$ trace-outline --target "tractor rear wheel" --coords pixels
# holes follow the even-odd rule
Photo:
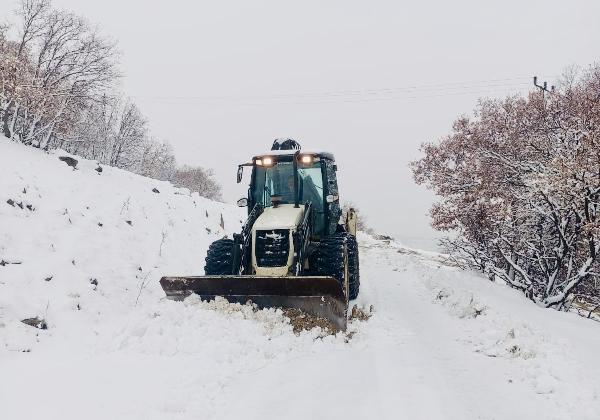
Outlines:
[[[234,241],[230,239],[220,239],[213,242],[209,247],[206,258],[205,273],[207,275],[230,275],[233,271],[234,247]]]
[[[350,300],[355,299],[358,295],[359,285],[358,247],[355,236],[344,232],[332,235],[322,239],[312,258],[312,263],[315,272],[319,275],[335,277],[345,288],[346,274],[347,272],[348,290],[347,295]]]
[[[346,232],[345,235],[347,238],[348,253],[349,267],[349,299],[353,300],[357,298],[359,293],[360,285],[359,255],[358,243],[355,236]]]

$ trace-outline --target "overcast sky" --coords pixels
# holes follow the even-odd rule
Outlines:
[[[338,160],[341,197],[356,203],[376,230],[391,234],[407,244],[432,248],[436,234],[428,225],[427,211],[435,197],[422,187],[414,185],[407,164],[419,156],[418,144],[448,135],[453,120],[461,114],[471,113],[479,96],[499,96],[531,89],[531,76],[538,75],[551,82],[569,65],[589,65],[600,58],[600,0],[550,1],[352,1],[232,1],[54,0],[54,5],[82,14],[117,41],[122,52],[123,93],[133,97],[149,120],[152,134],[173,144],[179,162],[213,168],[223,186],[225,199],[232,202],[244,194],[244,188],[235,184],[236,165],[247,160],[252,154],[267,150],[275,137],[294,137],[305,147],[332,151]],[[14,1],[0,0],[4,10],[15,9]]]

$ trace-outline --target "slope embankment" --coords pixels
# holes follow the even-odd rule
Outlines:
[[[182,419],[399,419],[567,419],[594,420],[600,417],[600,324],[575,315],[540,308],[515,291],[453,266],[443,255],[408,248],[360,234],[361,294],[354,304],[374,310],[369,320],[351,320],[348,332],[330,336],[317,328],[295,334],[292,325],[279,309],[261,310],[220,301],[202,302],[193,295],[183,302],[166,301],[157,280],[164,274],[202,274],[204,252],[212,240],[239,230],[242,214],[237,208],[203,199],[170,185],[104,166],[99,173],[97,163],[79,159],[76,170],[57,158],[62,154],[46,154],[1,139],[0,148],[0,412],[5,419]],[[22,320],[34,317],[45,321],[45,330],[25,324]]]

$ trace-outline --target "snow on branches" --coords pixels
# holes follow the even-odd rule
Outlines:
[[[36,147],[46,148],[51,140],[66,133],[77,118],[81,107],[98,97],[118,76],[116,66],[117,52],[114,44],[101,36],[85,19],[74,14],[53,9],[48,0],[23,0],[17,12],[16,41],[7,39],[8,27],[0,29],[0,118],[1,128],[5,136]]]
[[[188,188],[190,191],[199,193],[199,195],[215,201],[222,201],[221,188],[220,184],[214,179],[214,173],[211,169],[207,170],[200,167],[183,166],[177,169],[170,180],[175,186]]]
[[[436,229],[458,233],[457,238],[444,240],[447,249],[466,263],[504,281],[544,306],[562,309],[574,296],[586,300],[598,300],[600,234],[600,67],[593,67],[580,77],[566,77],[559,89],[550,94],[532,93],[527,98],[509,97],[503,100],[481,100],[473,118],[462,117],[455,122],[452,133],[437,143],[430,143],[422,145],[423,157],[411,164],[416,182],[430,187],[441,198],[431,209],[432,224]]]
[[[54,9],[49,0],[21,0],[13,25],[0,25],[0,130],[5,137],[35,147],[45,149],[60,148],[77,155],[153,178],[181,183],[182,173],[190,172],[190,168],[177,168],[174,154],[170,145],[152,138],[149,134],[148,123],[136,105],[114,93],[119,76],[117,63],[119,55],[115,43],[101,36],[98,31],[83,18],[72,13]],[[191,189],[207,197],[220,197],[220,187],[203,168],[195,168]]]

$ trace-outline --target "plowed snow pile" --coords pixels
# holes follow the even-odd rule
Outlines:
[[[362,291],[356,305],[375,308],[371,319],[352,321],[347,334],[331,335],[319,328],[297,332],[281,310],[257,310],[249,306],[231,305],[221,300],[205,303],[192,296],[182,303],[165,300],[157,280],[164,274],[202,274],[205,251],[211,241],[238,230],[244,214],[234,207],[209,201],[173,186],[108,167],[97,173],[97,163],[79,159],[76,170],[57,158],[63,154],[46,154],[0,139],[0,418],[5,419],[309,419],[600,419],[600,324],[577,316],[539,308],[508,288],[449,266],[442,255],[412,250],[360,234]],[[27,325],[20,320],[37,317],[46,321],[47,330]]]

